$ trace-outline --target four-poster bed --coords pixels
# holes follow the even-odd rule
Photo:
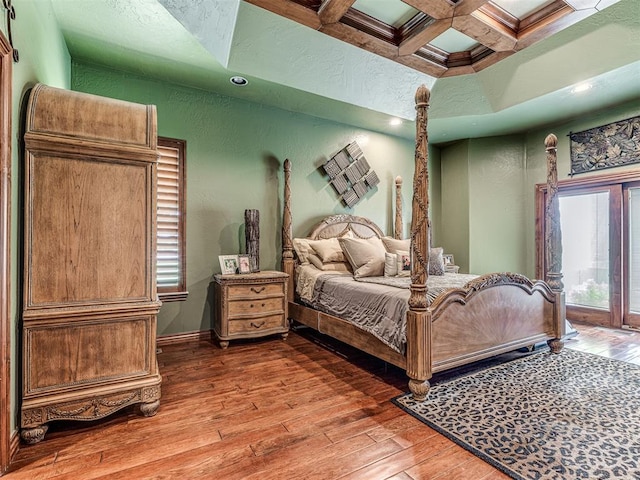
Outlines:
[[[563,345],[562,338],[565,333],[565,312],[561,278],[559,214],[556,195],[555,147],[557,140],[551,134],[545,141],[547,148],[549,194],[546,211],[548,252],[546,281],[533,281],[516,273],[491,273],[474,278],[462,285],[434,294],[429,284],[430,239],[427,156],[427,110],[430,93],[424,85],[416,91],[416,140],[410,244],[410,282],[406,313],[395,320],[402,323],[403,348],[396,348],[381,339],[374,328],[363,329],[327,308],[315,308],[305,301],[296,284],[304,269],[300,258],[294,258],[294,242],[292,231],[290,179],[291,165],[288,159],[284,164],[283,271],[289,274],[289,318],[362,350],[406,370],[412,395],[419,401],[425,398],[430,387],[429,380],[434,373],[547,340],[552,352],[558,353]],[[373,243],[384,236],[380,228],[368,219],[350,215],[334,215],[326,218],[312,229],[305,240],[334,239],[348,237],[368,239]],[[396,213],[393,237],[402,238],[402,216],[399,212],[401,179],[396,180]],[[371,295],[383,296],[381,286],[355,281],[359,288],[370,289]],[[330,278],[336,283],[346,283],[351,275],[343,272],[331,272]]]

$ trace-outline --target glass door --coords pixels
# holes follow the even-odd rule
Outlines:
[[[616,290],[612,281],[614,268],[612,254],[611,228],[612,224],[611,212],[612,198],[616,194],[609,188],[588,191],[560,193],[559,200],[562,235],[562,268],[567,307],[567,317],[572,320],[579,320],[606,325],[612,324],[612,314],[615,310],[612,300]]]
[[[626,231],[625,266],[625,277],[627,281],[625,309],[623,324],[633,327],[640,328],[640,185],[633,184],[625,189],[625,204],[624,213],[626,217],[625,225]]]

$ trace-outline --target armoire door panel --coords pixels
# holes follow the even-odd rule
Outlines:
[[[144,164],[126,164],[86,158],[66,158],[33,155],[29,164],[31,184],[30,239],[30,307],[48,305],[75,303],[112,302],[124,299],[150,299],[148,288],[150,271],[147,263],[149,211],[145,189],[149,182],[150,168]]]
[[[57,324],[53,326],[26,327],[24,331],[27,360],[24,389],[25,396],[46,391],[63,390],[69,387],[85,386],[120,379],[155,373],[155,364],[152,365],[149,353],[153,339],[150,329],[156,325],[149,316],[125,319],[105,318],[95,321],[78,322],[74,324]]]

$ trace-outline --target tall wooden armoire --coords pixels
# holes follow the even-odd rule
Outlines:
[[[21,438],[29,444],[43,439],[50,422],[56,420],[96,420],[132,404],[139,404],[141,412],[148,417],[154,415],[159,405],[161,380],[156,361],[156,318],[161,303],[157,300],[155,271],[157,126],[155,106],[148,106],[39,85],[31,90],[26,114],[25,143],[24,232],[24,275],[22,325],[22,379]]]

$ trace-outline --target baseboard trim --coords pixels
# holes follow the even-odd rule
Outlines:
[[[211,330],[207,330],[205,331],[201,331],[182,333],[170,335],[165,335],[157,337],[156,342],[157,346],[160,347],[167,345],[187,342],[190,341],[211,341]]]

